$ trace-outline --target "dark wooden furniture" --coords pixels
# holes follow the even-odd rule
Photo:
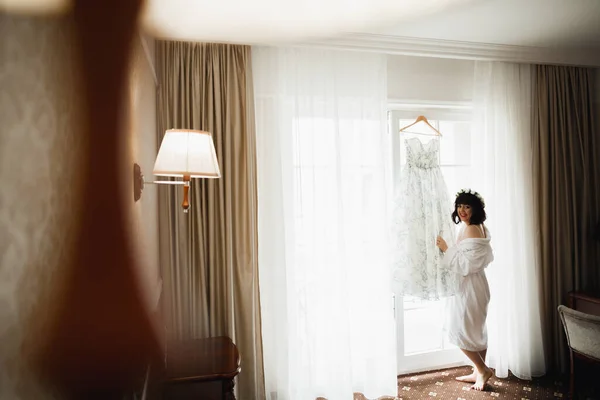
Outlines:
[[[592,315],[600,316],[600,295],[596,296],[584,292],[574,291],[569,293],[568,303],[569,308]]]
[[[213,337],[204,339],[188,340],[167,345],[165,376],[163,390],[163,399],[205,399],[216,398],[225,400],[235,400],[234,391],[234,378],[240,373],[240,356],[237,348],[229,337]]]
[[[573,291],[568,293],[568,306],[572,309],[587,314],[600,317],[600,295],[595,295],[579,291]],[[583,361],[592,370],[583,372],[591,372],[591,376],[597,375],[594,371],[598,369],[600,361],[573,350],[569,344],[570,360],[570,398],[576,398],[577,395],[575,386],[576,382],[575,375],[575,367],[577,360]]]

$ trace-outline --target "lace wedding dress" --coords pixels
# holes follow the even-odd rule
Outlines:
[[[455,242],[455,226],[451,219],[453,204],[449,198],[447,188],[439,166],[439,138],[432,139],[424,144],[417,138],[405,139],[407,162],[401,173],[400,189],[396,196],[393,226],[394,255],[393,266],[393,274],[395,290],[398,294],[412,296],[428,300],[435,300],[457,293],[458,275],[442,263],[442,253],[436,246],[436,236],[441,235],[449,245]]]

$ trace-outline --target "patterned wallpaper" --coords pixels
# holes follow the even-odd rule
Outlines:
[[[52,395],[33,381],[26,361],[31,349],[30,345],[43,331],[43,321],[40,314],[33,315],[32,310],[48,306],[46,302],[53,284],[60,278],[61,268],[73,243],[74,218],[81,210],[76,193],[80,186],[79,151],[84,144],[78,134],[78,117],[81,113],[77,91],[77,71],[73,62],[71,24],[67,18],[28,18],[0,15],[0,147],[0,399],[52,399]],[[128,143],[128,158],[123,162],[124,186],[131,187],[131,163],[135,160],[142,165],[147,176],[152,166],[145,165],[156,155],[155,130],[155,89],[154,82],[139,41],[136,41],[129,94]],[[138,252],[142,259],[140,277],[150,300],[155,295],[158,278],[157,201],[154,189],[145,190],[142,200],[134,204],[131,195],[130,230],[135,235]]]

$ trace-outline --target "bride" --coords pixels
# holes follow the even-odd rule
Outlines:
[[[485,204],[482,197],[476,192],[462,190],[457,194],[452,219],[456,224],[463,222],[455,244],[449,247],[443,238],[438,236],[436,242],[437,247],[444,253],[444,263],[446,267],[456,272],[462,276],[457,294],[449,299],[447,328],[450,342],[460,348],[465,355],[474,363],[474,369],[472,374],[455,378],[460,381],[473,383],[472,389],[483,391],[487,382],[493,376],[493,372],[485,363],[487,348],[487,340],[486,319],[488,306],[490,299],[490,291],[484,269],[492,262],[494,258],[490,242],[491,238],[488,230],[483,223],[486,219]]]

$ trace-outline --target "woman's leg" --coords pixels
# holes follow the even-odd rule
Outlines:
[[[477,382],[476,381],[477,375],[477,370],[475,366],[471,374],[457,377],[455,379],[462,382],[473,383]],[[483,350],[478,352],[479,355],[485,364],[485,362],[487,352],[487,348]]]
[[[480,356],[484,363],[485,363],[486,359],[487,349],[485,349],[483,350],[478,352]]]
[[[493,375],[492,371],[486,365],[481,353],[482,353],[485,358],[486,350],[481,352],[477,352],[461,349],[466,356],[472,361],[475,367],[474,373],[475,375],[475,380],[472,389],[479,390],[483,390],[487,382]]]

